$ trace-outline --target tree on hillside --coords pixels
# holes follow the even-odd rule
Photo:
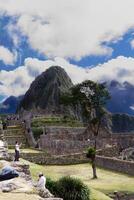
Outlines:
[[[79,84],[78,84],[71,88],[69,92],[64,94],[61,98],[61,102],[66,105],[71,105],[75,107],[77,105],[81,105],[83,116],[88,120],[88,124],[87,128],[93,133],[94,139],[94,147],[88,150],[87,157],[89,157],[91,160],[93,171],[93,178],[97,178],[96,169],[96,161],[95,163],[96,157],[96,147],[97,137],[99,133],[102,122],[104,118],[105,113],[105,109],[104,107],[107,101],[110,97],[109,93],[104,84],[99,84],[89,80],[87,80],[83,82]]]

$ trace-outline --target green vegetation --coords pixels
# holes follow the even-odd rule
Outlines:
[[[80,105],[82,109],[82,113],[85,118],[86,118],[88,123],[88,127],[87,128],[93,133],[94,137],[94,149],[96,150],[96,145],[97,137],[99,133],[101,127],[103,123],[106,112],[104,108],[107,102],[110,97],[109,93],[107,89],[104,84],[100,84],[92,81],[90,80],[86,80],[81,83],[74,86],[70,89],[70,91],[65,93],[61,98],[61,102],[65,105],[76,106]],[[92,156],[92,160],[93,178],[97,178],[96,167],[96,151],[93,151],[95,152],[94,156]]]
[[[43,166],[31,163],[30,162],[30,167],[31,173],[32,175],[35,180],[37,179],[37,175],[40,171],[44,173],[45,176],[49,177],[53,180],[55,180],[55,181],[64,176],[69,176],[78,178],[82,180],[85,184],[89,186],[90,190],[90,194],[91,200],[111,200],[106,194],[111,193],[109,192],[119,191],[131,193],[134,193],[134,177],[132,177],[122,174],[102,169],[99,168],[97,169],[98,173],[98,179],[92,179],[92,169],[90,164],[66,165],[68,166]]]
[[[94,148],[88,148],[86,156],[88,156],[86,157],[91,159],[95,157],[96,151]]]
[[[32,129],[32,130],[35,140],[37,140],[41,137],[39,136],[43,134],[43,130],[42,127],[35,127],[33,128]]]
[[[84,125],[80,122],[72,118],[67,116],[62,116],[64,117],[42,117],[34,118],[32,122],[32,127],[35,128],[45,126],[65,126],[76,127],[80,127]]]
[[[46,186],[51,192],[53,194],[58,197],[63,198],[65,200],[89,200],[89,193],[90,195],[89,189],[81,180],[77,178],[73,178],[68,176],[64,177],[63,177],[56,181],[51,180],[50,178],[48,179],[47,180]]]
[[[39,150],[34,149],[30,148],[32,149],[28,148],[24,148],[26,149],[20,149],[21,154],[22,153],[27,153],[28,154],[29,153],[36,154],[45,153]],[[10,153],[14,153],[14,149],[9,149],[8,152]]]

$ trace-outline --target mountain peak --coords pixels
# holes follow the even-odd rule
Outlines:
[[[57,113],[61,113],[64,112],[61,105],[60,104],[60,96],[61,96],[63,92],[67,91],[69,88],[73,86],[73,84],[71,80],[68,75],[62,67],[58,66],[52,66],[36,78],[32,83],[29,89],[26,93],[20,105],[19,111],[21,109],[27,110],[31,110],[37,112],[37,111],[40,112],[40,111],[44,113],[52,113],[53,111]]]

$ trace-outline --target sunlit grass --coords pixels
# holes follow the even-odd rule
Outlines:
[[[90,165],[91,164],[84,164],[72,165],[60,166],[54,165],[56,166],[43,166],[30,163],[30,168],[32,175],[34,179],[37,179],[39,171],[44,172],[45,176],[52,178],[53,180],[57,180],[58,179],[62,176],[70,176],[80,178],[84,183],[88,185],[91,190],[92,199],[95,200],[109,200],[110,198],[105,195],[103,193],[107,194],[111,192],[117,191],[121,191],[130,193],[134,193],[134,177],[132,177],[122,174],[102,169],[97,169],[98,177],[98,179],[94,180],[92,178],[92,169]]]

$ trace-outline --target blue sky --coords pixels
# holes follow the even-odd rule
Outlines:
[[[14,44],[12,38],[9,33],[8,34],[7,28],[11,21],[12,22],[16,20],[12,17],[6,16],[5,15],[0,17],[0,45],[2,45],[12,51],[15,49],[17,51],[18,55],[16,61],[11,65],[7,65],[3,63],[5,62],[0,61],[0,70],[4,69],[5,70],[12,70],[24,64],[24,62],[25,58],[30,57],[37,58],[41,60],[47,60],[47,57],[43,54],[39,53],[38,51],[34,49],[28,44],[27,37],[21,36],[20,32],[16,33],[20,36],[21,41],[18,47],[14,46]],[[131,41],[134,37],[134,29],[131,29],[126,32],[118,42],[114,43],[112,42],[106,43],[106,46],[110,47],[114,50],[113,51],[112,55],[109,56],[105,55],[98,55],[100,56],[93,55],[85,56],[79,60],[71,59],[72,58],[69,59],[70,63],[80,66],[85,67],[90,66],[92,67],[102,63],[106,62],[111,59],[123,55],[121,56],[130,57],[134,57],[134,48],[131,47],[130,43]]]
[[[51,0],[29,0],[29,7],[27,4],[27,0],[2,0],[0,3],[0,80],[0,101],[4,98],[11,95],[17,96],[25,93],[28,88],[35,77],[52,65],[61,65],[68,73],[74,83],[82,81],[89,78],[96,81],[104,80],[109,81],[115,79],[122,83],[127,81],[134,85],[133,77],[134,75],[134,12],[133,14],[134,1],[130,0],[118,0],[118,2],[115,0],[103,0],[99,1],[95,0],[84,0],[84,4],[82,0],[58,0],[55,2]],[[121,78],[119,74],[123,74]]]

